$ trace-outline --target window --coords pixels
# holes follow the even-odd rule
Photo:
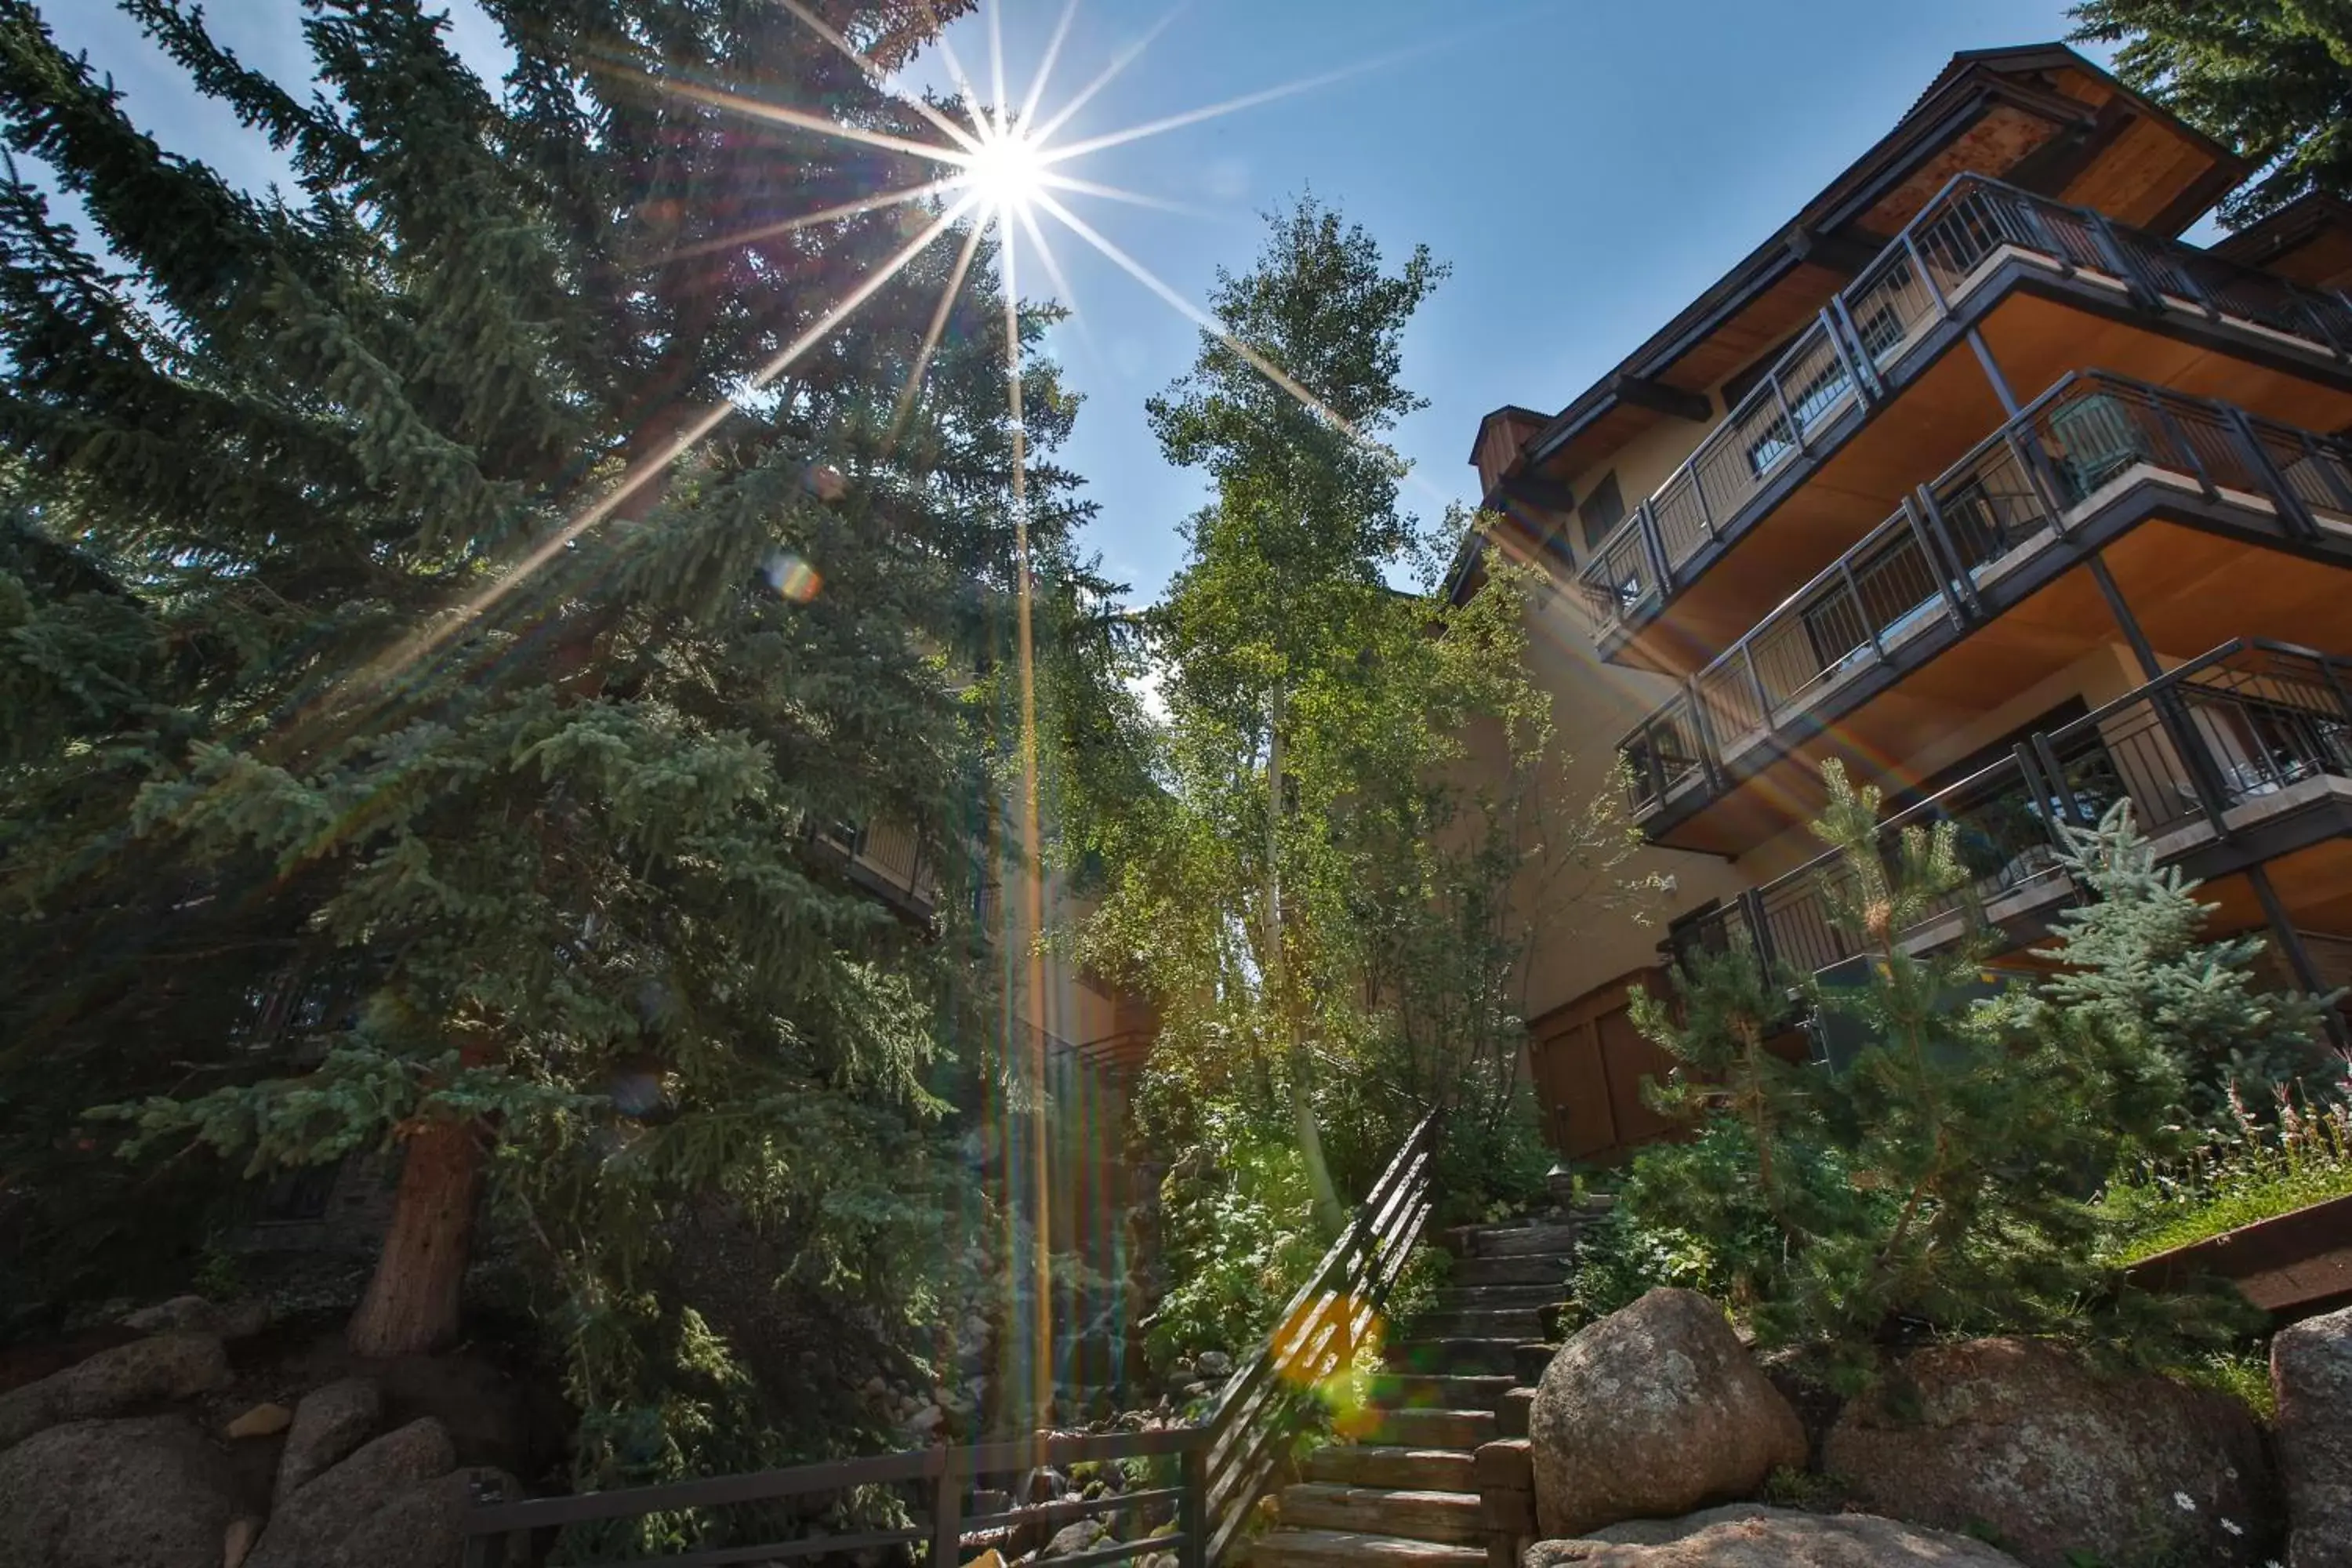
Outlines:
[[[1587,549],[1595,549],[1622,521],[1626,513],[1617,476],[1612,470],[1592,487],[1579,511]]]

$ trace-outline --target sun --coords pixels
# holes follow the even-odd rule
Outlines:
[[[1047,185],[1047,158],[1040,141],[1014,129],[996,125],[984,121],[970,152],[963,156],[964,170],[957,183],[964,185],[998,214],[1025,212]]]

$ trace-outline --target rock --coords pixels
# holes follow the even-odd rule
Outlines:
[[[473,1504],[477,1486],[492,1487],[510,1501],[521,1496],[510,1476],[488,1468],[468,1468],[426,1480],[400,1492],[358,1524],[322,1562],[321,1568],[460,1568],[464,1554],[464,1520]],[[520,1546],[510,1546],[507,1560],[517,1564],[530,1561]]]
[[[1876,1394],[1849,1403],[1823,1445],[1823,1468],[1849,1485],[1862,1509],[1948,1530],[1988,1529],[2032,1568],[2069,1568],[2071,1552],[2120,1563],[2248,1564],[2262,1562],[2275,1514],[2261,1439],[2243,1405],[2224,1395],[2189,1388],[2152,1374],[2101,1378],[2067,1352],[2044,1342],[1990,1338],[1916,1351]]]
[[[231,1439],[268,1436],[286,1430],[293,1422],[293,1413],[282,1405],[265,1403],[253,1407],[229,1423],[224,1430],[224,1436]]]
[[[908,1416],[904,1424],[906,1430],[918,1435],[927,1435],[937,1429],[945,1421],[945,1412],[937,1405],[925,1405]]]
[[[280,1500],[247,1564],[247,1568],[312,1568],[327,1561],[348,1535],[398,1495],[425,1481],[447,1474],[457,1464],[452,1442],[439,1422],[426,1416],[375,1439]]]
[[[2017,1560],[1979,1541],[1864,1515],[1825,1516],[1737,1503],[1670,1521],[1646,1521],[1622,1524],[1581,1540],[1539,1542],[1525,1553],[1525,1568],[1561,1568],[1571,1563],[1596,1568],[2018,1568]]]
[[[1196,1358],[1195,1366],[1198,1374],[1202,1379],[1221,1382],[1230,1377],[1234,1370],[1234,1363],[1231,1356],[1222,1352],[1211,1351],[1203,1352]]]
[[[376,1383],[355,1377],[323,1385],[304,1395],[296,1408],[291,1427],[280,1458],[274,1493],[277,1504],[283,1505],[300,1487],[352,1453],[372,1433],[381,1418],[383,1397]]]
[[[226,1461],[188,1417],[177,1414],[124,1420],[72,1422],[50,1426],[0,1455],[0,1568],[217,1568],[232,1515],[234,1482]]]
[[[1066,1526],[1056,1532],[1039,1554],[1042,1559],[1074,1555],[1087,1551],[1105,1539],[1108,1532],[1100,1521],[1087,1518]]]
[[[1807,1445],[1797,1416],[1742,1348],[1719,1308],[1694,1291],[1661,1289],[1579,1331],[1558,1352],[1543,1375],[1530,1410],[1529,1431],[1538,1521],[1546,1538],[1573,1537],[1629,1518],[1676,1516],[1705,1503],[1751,1493],[1775,1467],[1804,1465]]]
[[[184,1295],[125,1315],[120,1321],[123,1326],[143,1333],[190,1332],[209,1334],[224,1339],[244,1338],[259,1332],[268,1326],[271,1313],[268,1300],[256,1298],[224,1306],[195,1295]]]
[[[222,1557],[222,1568],[241,1568],[261,1531],[265,1521],[248,1514],[233,1520],[227,1528],[225,1538]]]
[[[2289,1532],[2286,1560],[2295,1568],[2352,1568],[2352,1308],[2283,1328],[2273,1340],[2271,1367],[2278,1408],[2273,1444],[2284,1492]]]
[[[44,1428],[65,1423],[113,1415],[139,1404],[184,1398],[225,1385],[230,1380],[226,1352],[218,1338],[198,1333],[172,1333],[138,1341],[109,1350],[0,1397],[0,1449],[20,1441]]]

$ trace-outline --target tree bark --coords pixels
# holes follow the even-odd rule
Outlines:
[[[367,1291],[347,1329],[348,1346],[358,1356],[384,1357],[429,1352],[454,1341],[460,1326],[462,1288],[486,1163],[488,1129],[478,1121],[432,1120],[408,1138],[393,1219]]]

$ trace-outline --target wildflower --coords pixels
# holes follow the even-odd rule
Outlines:
[[[2242,1528],[2234,1521],[2226,1518],[2221,1518],[2219,1521],[2221,1528],[2232,1536],[2242,1536],[2244,1532]]]
[[[2185,1491],[2175,1491],[2173,1500],[2179,1509],[2188,1512],[2196,1512],[2196,1505],[2192,1499]]]

